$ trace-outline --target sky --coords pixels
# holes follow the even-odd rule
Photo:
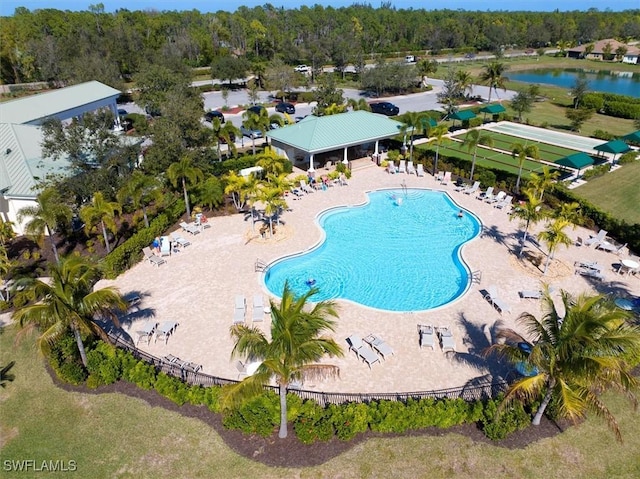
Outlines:
[[[287,9],[293,9],[303,5],[311,6],[316,4],[338,8],[356,3],[367,3],[376,8],[383,2],[379,0],[372,1],[362,0],[314,0],[310,1],[302,0],[180,0],[75,0],[0,0],[0,15],[5,16],[12,15],[16,7],[23,6],[30,10],[46,8],[54,8],[62,10],[87,10],[89,5],[102,3],[108,13],[118,9],[139,10],[153,9],[158,10],[189,10],[196,9],[202,12],[214,12],[220,10],[235,11],[239,6],[254,7],[269,3],[275,7],[283,7]],[[440,9],[445,8],[453,10],[460,9],[475,11],[521,10],[538,11],[551,11],[557,9],[563,11],[597,9],[617,11],[631,9],[640,9],[640,0],[562,0],[540,0],[536,2],[525,2],[510,0],[450,0],[446,3],[410,0],[391,0],[389,3],[399,9]]]

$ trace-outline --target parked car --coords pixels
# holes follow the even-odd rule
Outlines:
[[[260,105],[253,105],[246,110],[257,115],[260,115],[262,110],[264,109],[264,106]]]
[[[277,102],[275,109],[277,112],[291,114],[295,114],[295,107],[293,104],[286,102],[279,102],[278,104]]]
[[[243,124],[240,129],[242,134],[244,137],[248,137],[254,139],[258,138],[262,138],[262,131],[258,130],[252,130],[248,128]]]
[[[415,56],[413,55],[408,55],[406,56],[405,57],[405,63],[415,63],[417,60]]]
[[[464,56],[464,58],[469,59],[473,59],[477,56],[476,55],[475,53],[466,53]]]
[[[304,73],[308,73],[312,70],[311,69],[309,66],[302,64],[298,65],[293,69],[297,72]]]
[[[206,121],[211,123],[215,117],[216,118],[221,122],[219,123],[225,123],[225,119],[223,113],[220,112],[216,110],[212,110],[205,113],[204,117]]]
[[[388,116],[394,116],[399,114],[399,108],[392,103],[388,102],[379,102],[375,103],[370,103],[371,112],[381,114]]]

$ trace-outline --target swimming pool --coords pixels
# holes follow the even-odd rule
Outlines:
[[[464,293],[469,285],[470,271],[460,258],[461,245],[478,235],[481,225],[478,219],[468,211],[459,219],[458,214],[460,209],[446,193],[421,189],[386,189],[368,193],[368,202],[364,205],[331,209],[320,214],[317,220],[325,233],[325,238],[309,251],[280,259],[266,269],[264,277],[265,286],[275,295],[280,296],[286,280],[296,295],[304,294],[310,289],[310,278],[319,291],[312,301],[341,298],[377,309],[399,312],[429,310],[449,303]]]

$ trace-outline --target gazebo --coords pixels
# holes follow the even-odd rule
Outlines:
[[[624,153],[630,150],[630,148],[623,140],[617,139],[602,144],[594,147],[594,150],[596,150],[600,153],[609,153],[614,155],[613,162],[615,162],[617,155]]]
[[[505,107],[499,104],[491,104],[484,107],[479,110],[480,112],[484,113],[484,117],[485,119],[487,114],[491,114],[493,116],[497,115],[506,111]]]
[[[623,141],[632,143],[640,145],[640,130],[638,130],[634,132],[626,135],[621,138]]]
[[[476,117],[475,113],[471,110],[460,110],[449,116],[450,119],[454,120],[454,126],[455,124],[455,120],[460,120],[461,122],[468,121]]]
[[[573,154],[556,161],[556,164],[578,170],[577,175],[578,177],[580,174],[580,170],[585,167],[594,164],[594,159],[586,153],[582,152],[577,153]]]

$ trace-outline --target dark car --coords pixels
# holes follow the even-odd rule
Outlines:
[[[255,105],[248,108],[247,111],[253,113],[257,115],[260,115],[262,110],[264,109],[264,106],[260,105]]]
[[[215,117],[216,118],[221,122],[219,123],[224,123],[225,121],[224,115],[220,112],[216,110],[212,110],[210,111],[205,113],[204,117],[206,121],[211,123]]]
[[[388,116],[394,116],[399,114],[399,108],[395,105],[389,102],[379,102],[370,104],[371,112],[381,114]]]
[[[286,102],[278,102],[280,103],[276,104],[275,109],[277,112],[291,114],[295,114],[295,107],[293,104]]]

